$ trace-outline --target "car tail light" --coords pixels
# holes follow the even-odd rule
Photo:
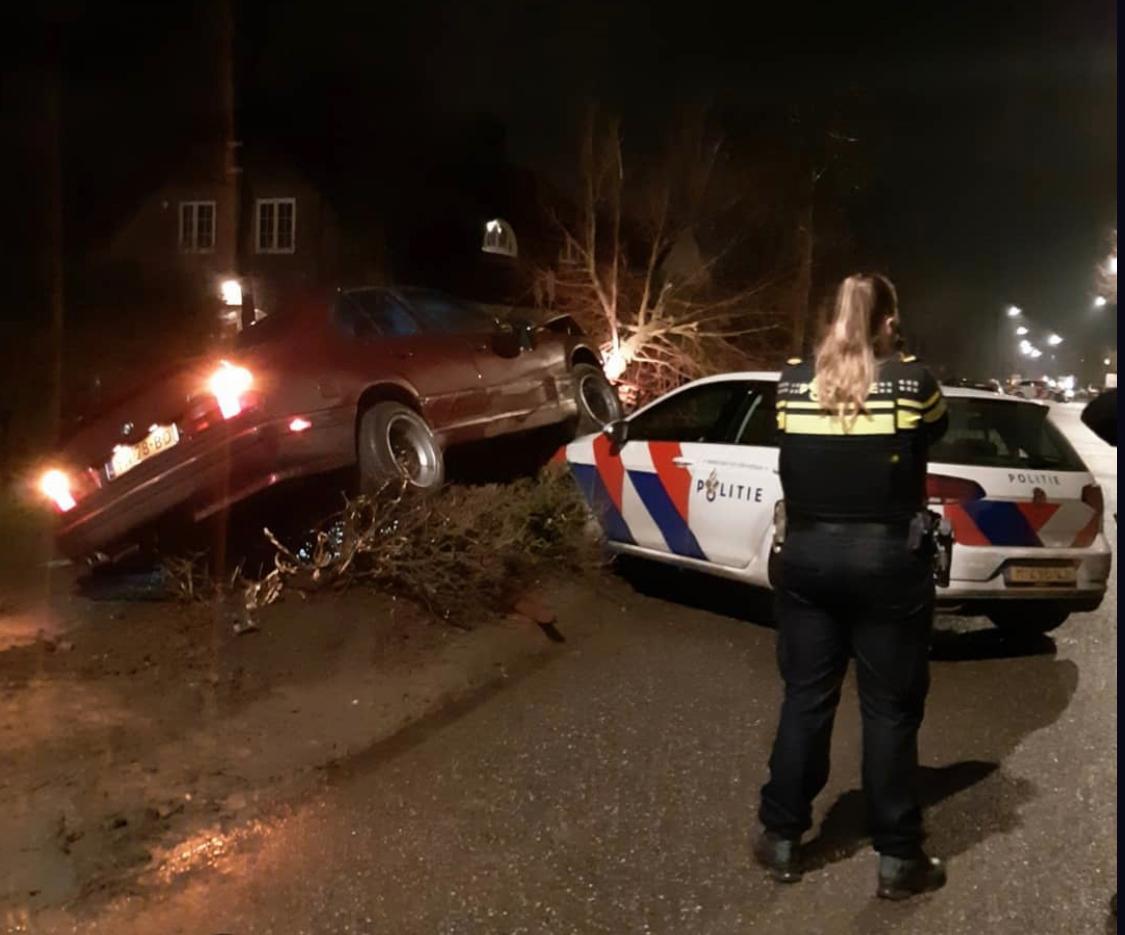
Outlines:
[[[1082,502],[1091,507],[1100,518],[1104,512],[1104,500],[1103,493],[1099,485],[1094,484],[1084,486],[1081,496]]]
[[[39,489],[45,496],[53,502],[58,510],[63,513],[68,512],[76,506],[76,502],[72,489],[72,483],[70,478],[64,471],[57,469],[46,470],[40,479]]]
[[[979,484],[971,480],[943,475],[928,474],[926,481],[927,500],[932,504],[958,503],[973,500],[983,499],[986,493]]]
[[[240,414],[247,405],[247,397],[253,385],[252,373],[246,368],[222,361],[218,369],[214,371],[208,381],[208,389],[217,402],[223,419],[231,419]]]

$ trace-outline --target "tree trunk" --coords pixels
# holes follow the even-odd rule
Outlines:
[[[810,315],[813,251],[814,241],[813,236],[814,200],[811,192],[799,218],[797,230],[798,252],[798,272],[794,295],[792,334],[790,351],[795,356],[802,356],[805,350],[807,326]]]

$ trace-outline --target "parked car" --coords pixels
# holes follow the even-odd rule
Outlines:
[[[973,380],[966,378],[961,378],[949,382],[947,385],[952,387],[970,389],[974,389],[994,393],[1001,393],[1001,388],[999,381],[993,379],[985,381]]]
[[[987,615],[1001,628],[1044,632],[1060,625],[1071,612],[1095,610],[1103,600],[1111,564],[1110,548],[1103,532],[1103,495],[1086,466],[1050,419],[1048,406],[977,390],[946,388],[951,425],[943,439],[932,449],[927,486],[931,509],[946,515],[956,536],[949,587],[938,589],[941,604]],[[693,382],[661,398],[599,434],[578,438],[567,447],[566,458],[613,551],[769,587],[775,505],[781,500],[775,408],[777,373],[734,373]]]
[[[1046,400],[1051,398],[1051,388],[1047,380],[1041,379],[1028,379],[1015,382],[1009,386],[1008,394],[1025,399],[1038,400]]]
[[[174,512],[197,522],[282,481],[357,465],[360,482],[368,489],[400,475],[416,488],[431,489],[443,484],[445,448],[574,419],[587,432],[620,416],[618,397],[603,373],[598,352],[570,318],[560,317],[540,324],[500,322],[473,304],[425,289],[361,288],[303,297],[243,330],[227,356],[185,361],[150,378],[82,422],[40,479],[40,487],[59,512],[58,541],[66,555],[106,560],[135,545],[153,522]]]

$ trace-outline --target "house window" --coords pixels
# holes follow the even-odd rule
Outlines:
[[[515,234],[510,224],[502,219],[490,219],[485,224],[482,251],[488,253],[512,257],[518,257],[518,247]]]
[[[256,204],[256,253],[293,253],[295,249],[295,224],[296,202],[295,198],[277,198],[273,199],[257,199]]]
[[[179,226],[179,245],[181,252],[208,253],[214,251],[215,237],[215,220],[216,214],[214,201],[180,202]]]

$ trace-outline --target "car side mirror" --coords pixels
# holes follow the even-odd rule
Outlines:
[[[611,448],[615,454],[628,442],[628,422],[622,418],[609,423],[603,427],[602,432],[610,440]]]

